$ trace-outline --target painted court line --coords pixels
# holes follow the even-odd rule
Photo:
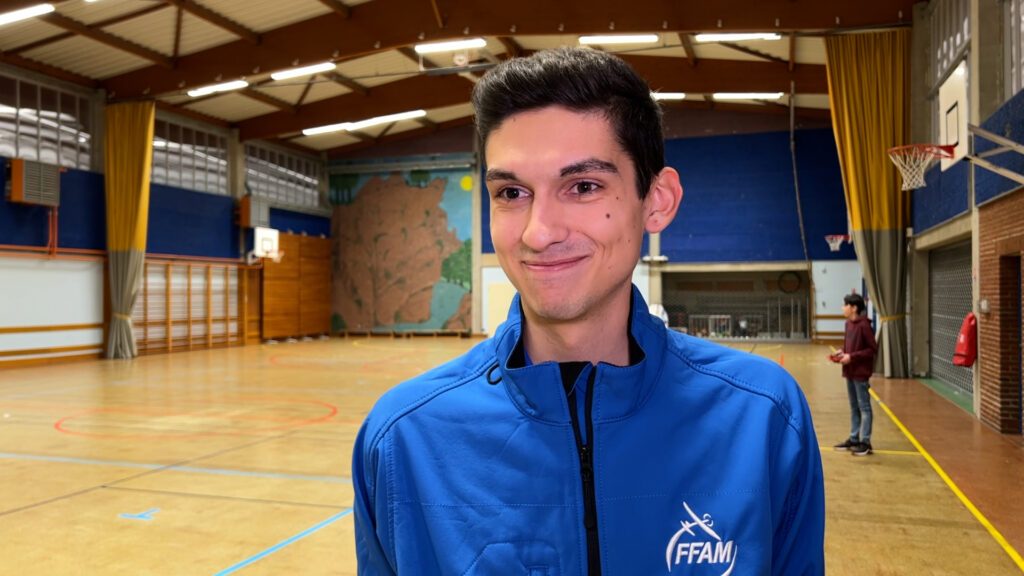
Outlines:
[[[251,557],[215,574],[215,576],[225,576],[233,573],[281,549],[318,531],[323,528],[348,515],[352,512],[352,507],[340,512],[292,537],[282,541]]]
[[[966,496],[933,458],[873,390],[869,388],[870,394],[912,444],[921,454],[961,502],[984,527],[1010,557],[1019,569],[1024,573],[1024,559],[971,501]]]
[[[350,478],[342,476],[310,475],[240,470],[159,464],[133,462],[56,456],[10,453],[0,452],[0,459],[55,462],[75,464],[113,466],[152,470],[163,469],[170,471],[217,475],[296,480],[301,480],[347,484],[351,482]]]

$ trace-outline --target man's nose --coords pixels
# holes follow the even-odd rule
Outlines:
[[[546,194],[538,193],[531,204],[529,218],[522,235],[522,242],[533,251],[539,252],[551,245],[565,240],[568,233],[568,214],[566,208],[562,203]]]

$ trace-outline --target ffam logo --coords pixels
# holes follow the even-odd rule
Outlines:
[[[700,518],[684,501],[683,506],[690,519],[680,521],[681,528],[673,534],[667,545],[665,555],[668,572],[672,573],[674,569],[681,567],[708,566],[717,566],[723,569],[720,576],[728,576],[732,573],[738,553],[738,548],[733,540],[725,540],[713,529],[714,523],[710,514],[706,513]]]

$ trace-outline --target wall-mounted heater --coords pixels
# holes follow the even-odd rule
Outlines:
[[[19,203],[57,207],[60,203],[60,170],[59,166],[18,158],[10,159],[10,201]]]

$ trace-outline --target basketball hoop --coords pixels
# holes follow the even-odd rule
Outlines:
[[[927,169],[934,160],[940,158],[952,158],[955,150],[955,145],[914,144],[890,148],[887,152],[890,158],[899,170],[902,178],[902,190],[910,190],[925,187],[924,175]]]
[[[847,235],[825,235],[825,239],[828,244],[830,248],[830,251],[835,252],[839,251],[843,242],[849,242],[851,238]]]

